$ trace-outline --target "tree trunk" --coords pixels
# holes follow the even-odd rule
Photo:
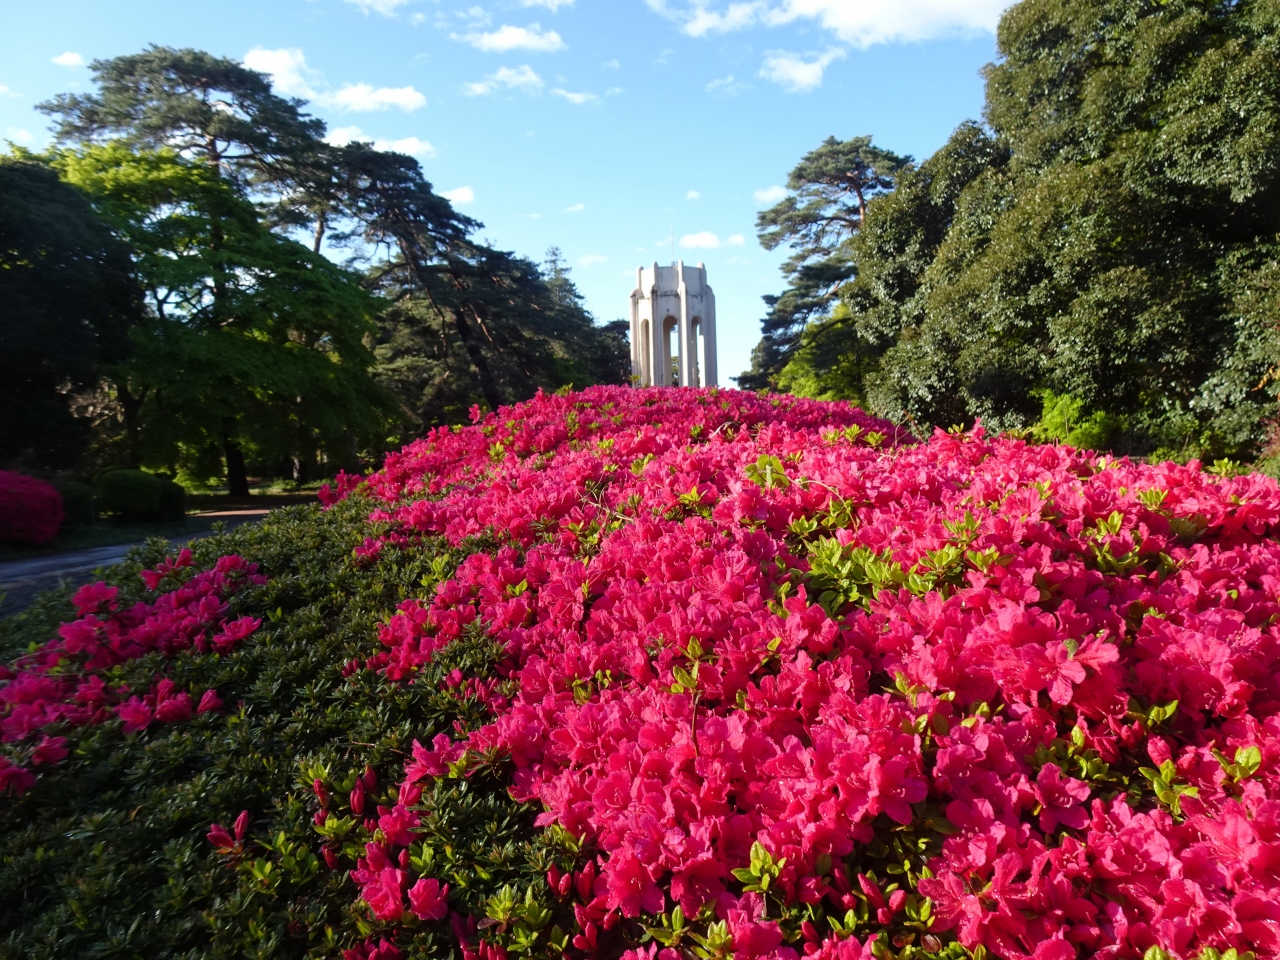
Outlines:
[[[247,498],[250,494],[243,451],[234,436],[234,420],[225,417],[222,423],[222,433],[226,466],[226,477],[229,495],[238,498]]]
[[[132,469],[138,469],[141,465],[140,425],[140,410],[150,388],[144,387],[137,397],[132,394],[126,381],[121,380],[116,383],[117,396],[120,402],[125,423],[128,466]]]
[[[454,319],[456,329],[471,362],[476,370],[482,394],[492,410],[496,411],[501,404],[492,372],[469,324],[459,308],[451,311]]]

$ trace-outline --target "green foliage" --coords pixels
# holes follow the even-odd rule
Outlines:
[[[0,826],[0,957],[29,960],[70,956],[223,957],[329,957],[382,928],[355,904],[359,893],[349,877],[363,827],[348,823],[336,871],[314,857],[334,819],[317,831],[312,781],[323,779],[337,807],[370,757],[379,782],[369,802],[386,802],[414,741],[473,728],[485,718],[476,701],[443,682],[455,667],[480,678],[493,677],[499,648],[476,630],[441,653],[410,685],[388,681],[380,671],[342,669],[379,651],[378,625],[406,597],[427,597],[476,543],[453,551],[437,540],[420,541],[412,550],[385,550],[376,563],[360,565],[351,554],[367,534],[368,503],[356,498],[325,512],[310,506],[276,511],[268,520],[193,544],[198,565],[234,551],[262,565],[272,581],[235,595],[232,616],[253,615],[265,621],[252,640],[225,656],[192,652],[163,662],[163,670],[185,689],[215,688],[227,705],[223,710],[126,736],[116,720],[69,732],[70,757],[21,798],[8,801]],[[513,802],[506,792],[507,771],[478,769],[466,778],[442,778],[423,796],[424,831],[412,854],[451,887],[450,902],[479,916],[505,886],[519,892],[521,919],[539,919],[525,903],[527,889],[540,884],[555,846],[550,838],[530,842],[534,811]],[[0,623],[0,648],[11,652],[47,638],[71,612],[65,595],[47,597],[27,615]],[[144,596],[135,571],[154,564],[170,546],[157,539],[110,573],[125,605]],[[246,851],[240,857],[219,857],[203,836],[212,822],[231,823],[244,808],[251,818]],[[446,923],[419,924],[404,955],[415,958],[455,956],[456,945]],[[109,679],[146,690],[162,664],[154,655],[117,667]]]
[[[159,478],[143,471],[118,469],[109,471],[100,477],[97,484],[99,505],[105,511],[136,519],[152,518],[158,514],[161,502],[161,483]]]
[[[861,228],[846,247],[851,278],[840,289],[840,305],[810,322],[778,384],[813,395],[855,397],[885,415],[943,427],[981,417],[990,429],[1025,428],[1038,423],[1039,434],[1135,453],[1175,453],[1209,459],[1258,455],[1276,408],[1275,358],[1280,347],[1277,216],[1280,211],[1280,76],[1274,69],[1277,17],[1274,3],[1185,0],[1023,0],[1005,12],[998,32],[1000,59],[987,69],[986,127],[964,123],[938,153],[896,179],[895,189],[870,202]]]
[[[772,207],[757,214],[757,230],[762,246],[770,251],[786,243],[792,251],[783,269],[790,283],[782,295],[764,297],[769,312],[762,322],[763,338],[752,355],[752,369],[736,379],[743,389],[762,389],[772,385],[799,344],[799,336],[807,321],[828,309],[840,285],[855,273],[845,248],[849,239],[862,227],[870,199],[893,188],[897,176],[910,168],[911,160],[874,146],[869,135],[842,141],[830,136],[791,171],[787,183],[789,195]]]
[[[1100,411],[1085,415],[1083,401],[1068,395],[1056,395],[1045,389],[1041,394],[1043,406],[1041,417],[1031,428],[1031,434],[1038,442],[1064,442],[1078,448],[1097,450],[1106,449],[1110,438],[1119,426],[1119,418]]]
[[[102,213],[133,246],[151,314],[133,330],[133,355],[114,370],[116,387],[135,433],[136,460],[156,467],[183,462],[185,450],[234,439],[265,458],[318,447],[349,459],[352,447],[377,443],[388,402],[367,373],[373,359],[363,342],[372,332],[376,301],[363,290],[359,278],[303,246],[268,229],[254,209],[206,164],[187,161],[173,151],[139,152],[118,143],[57,154],[52,161],[66,179],[93,197]]]
[[[73,465],[87,439],[87,425],[72,418],[66,393],[94,386],[103,365],[123,357],[127,347],[126,330],[141,313],[140,292],[126,245],[120,242],[79,192],[61,181],[48,167],[22,155],[0,157],[0,344],[0,464],[59,468]]]
[[[55,487],[61,495],[65,512],[64,528],[86,526],[93,523],[96,518],[96,493],[90,485],[76,481],[52,481]]]
[[[184,488],[170,478],[161,476],[157,478],[159,482],[159,495],[156,515],[156,519],[162,521],[181,520],[186,514],[186,492]]]

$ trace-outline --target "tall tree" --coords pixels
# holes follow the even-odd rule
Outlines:
[[[998,34],[1000,60],[987,70],[986,132],[969,123],[891,194],[869,202],[864,228],[849,246],[858,276],[842,288],[843,329],[886,344],[857,375],[856,389],[878,412],[943,425],[980,418],[994,428],[1027,426],[1049,409],[1071,409],[1094,424],[1112,424],[1111,448],[1144,455],[1256,456],[1277,411],[1275,367],[1280,345],[1275,278],[1280,267],[1280,73],[1275,68],[1280,16],[1274,0],[1021,0],[1003,15]],[[813,351],[793,359],[792,382],[825,385],[847,351],[828,357]]]
[[[149,308],[147,318],[133,329],[133,355],[113,368],[116,391],[125,413],[131,456],[135,462],[172,463],[212,441],[237,452],[245,442],[266,459],[303,455],[319,447],[340,461],[351,462],[355,446],[377,444],[388,401],[368,375],[373,358],[364,341],[373,335],[378,302],[364,290],[360,278],[291,239],[270,231],[260,220],[256,209],[205,164],[188,161],[172,151],[137,151],[119,142],[58,154],[53,161],[65,179],[93,197],[100,212],[132,246]],[[234,492],[247,493],[243,462],[228,457],[228,477]],[[241,423],[234,438],[227,435],[229,422]],[[211,242],[215,224],[221,241]]]
[[[893,187],[896,177],[910,166],[911,159],[876,147],[868,135],[842,141],[830,136],[817,148],[805,155],[787,178],[788,195],[772,207],[757,214],[757,230],[761,244],[769,251],[786,244],[792,252],[782,268],[789,284],[782,295],[764,297],[768,311],[762,323],[762,339],[754,351],[752,370],[736,379],[744,389],[768,388],[792,355],[807,321],[827,311],[842,283],[854,275],[855,267],[846,250],[848,240],[860,230],[870,200]]]
[[[59,181],[55,172],[29,155],[0,156],[0,327],[0,463],[48,468],[72,466],[86,443],[85,425],[72,418],[66,392],[94,386],[106,364],[120,360],[128,350],[126,330],[141,317],[141,293],[127,246],[114,235],[79,191]]]
[[[551,284],[530,261],[473,242],[469,235],[480,225],[457,212],[430,187],[415,159],[357,143],[341,148],[338,164],[344,178],[334,219],[350,222],[346,230],[332,234],[336,242],[358,242],[371,287],[396,304],[385,316],[379,352],[388,376],[417,420],[428,426],[455,415],[460,403],[481,401],[491,409],[529,396],[540,387],[558,387],[568,383],[620,382],[624,347],[617,337],[595,326],[561,263],[550,272]]]
[[[141,53],[92,62],[96,93],[61,95],[38,106],[57,120],[56,136],[60,145],[120,141],[137,150],[172,149],[185,159],[203,161],[216,179],[226,180],[235,196],[259,198],[277,221],[296,224],[306,219],[306,210],[291,202],[291,194],[324,176],[318,158],[322,150],[323,123],[303,113],[301,100],[282,98],[272,92],[269,78],[234,61],[191,49],[152,46]],[[205,212],[210,226],[205,239],[213,255],[211,311],[222,320],[230,317],[231,266],[221,260],[232,213],[229,207],[211,206]],[[241,438],[241,411],[227,404],[221,429],[228,483],[236,494],[248,494]],[[222,193],[210,192],[206,199],[221,202]]]

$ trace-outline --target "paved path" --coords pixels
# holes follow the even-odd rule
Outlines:
[[[139,544],[129,543],[42,556],[0,564],[0,616],[12,615],[27,608],[39,592],[64,585],[79,586],[94,579],[94,570],[122,562],[128,551]],[[263,508],[243,508],[191,515],[189,519],[214,522],[221,521],[230,529],[243,523],[259,519],[270,511]],[[171,544],[178,545],[212,534],[210,529],[170,538]]]

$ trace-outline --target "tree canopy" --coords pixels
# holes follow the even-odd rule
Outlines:
[[[626,344],[619,335],[595,324],[559,262],[546,269],[472,239],[481,224],[459,213],[431,187],[416,159],[361,143],[333,147],[303,101],[276,95],[268,77],[231,60],[195,50],[153,46],[140,53],[92,63],[94,91],[59,96],[40,106],[56,121],[57,147],[44,157],[22,152],[23,169],[79,208],[100,262],[109,260],[127,296],[111,350],[97,350],[85,369],[57,384],[99,382],[123,424],[105,457],[127,464],[224,474],[233,492],[247,493],[247,463],[301,477],[321,459],[334,467],[378,454],[422,428],[463,419],[477,402],[489,409],[531,396],[539,388],[623,381]],[[27,310],[8,335],[38,343],[43,335],[39,311]],[[53,281],[40,288],[44,302],[60,297]],[[79,361],[70,353],[59,362],[70,371]],[[60,309],[73,311],[76,293]]]
[[[141,291],[127,245],[118,239],[81,192],[62,182],[48,166],[18,156],[0,157],[0,329],[0,461],[37,468],[61,467],[74,462],[85,441],[87,425],[72,418],[66,392],[92,385],[102,364],[118,361],[127,352],[127,330],[141,314]]]
[[[737,379],[743,388],[761,389],[779,374],[792,355],[806,322],[828,310],[842,283],[854,275],[846,244],[860,229],[871,199],[893,188],[897,175],[911,166],[911,160],[875,146],[870,136],[859,136],[844,142],[829,136],[819,147],[805,155],[787,178],[788,195],[757,216],[757,229],[761,244],[770,251],[786,243],[791,253],[783,268],[790,285],[781,295],[764,297],[768,311],[762,323],[762,339],[753,356],[753,370]]]
[[[1262,448],[1276,407],[1275,380],[1280,304],[1275,283],[1280,267],[1280,73],[1275,69],[1280,30],[1280,3],[1261,0],[1022,0],[1003,15],[998,34],[999,59],[987,69],[986,124],[964,123],[934,156],[898,177],[893,191],[870,201],[862,227],[847,246],[847,279],[832,310],[810,322],[777,385],[816,395],[857,397],[888,416],[943,426],[979,418],[995,428],[1025,427],[1068,407],[1113,449],[1136,453],[1254,456]]]

